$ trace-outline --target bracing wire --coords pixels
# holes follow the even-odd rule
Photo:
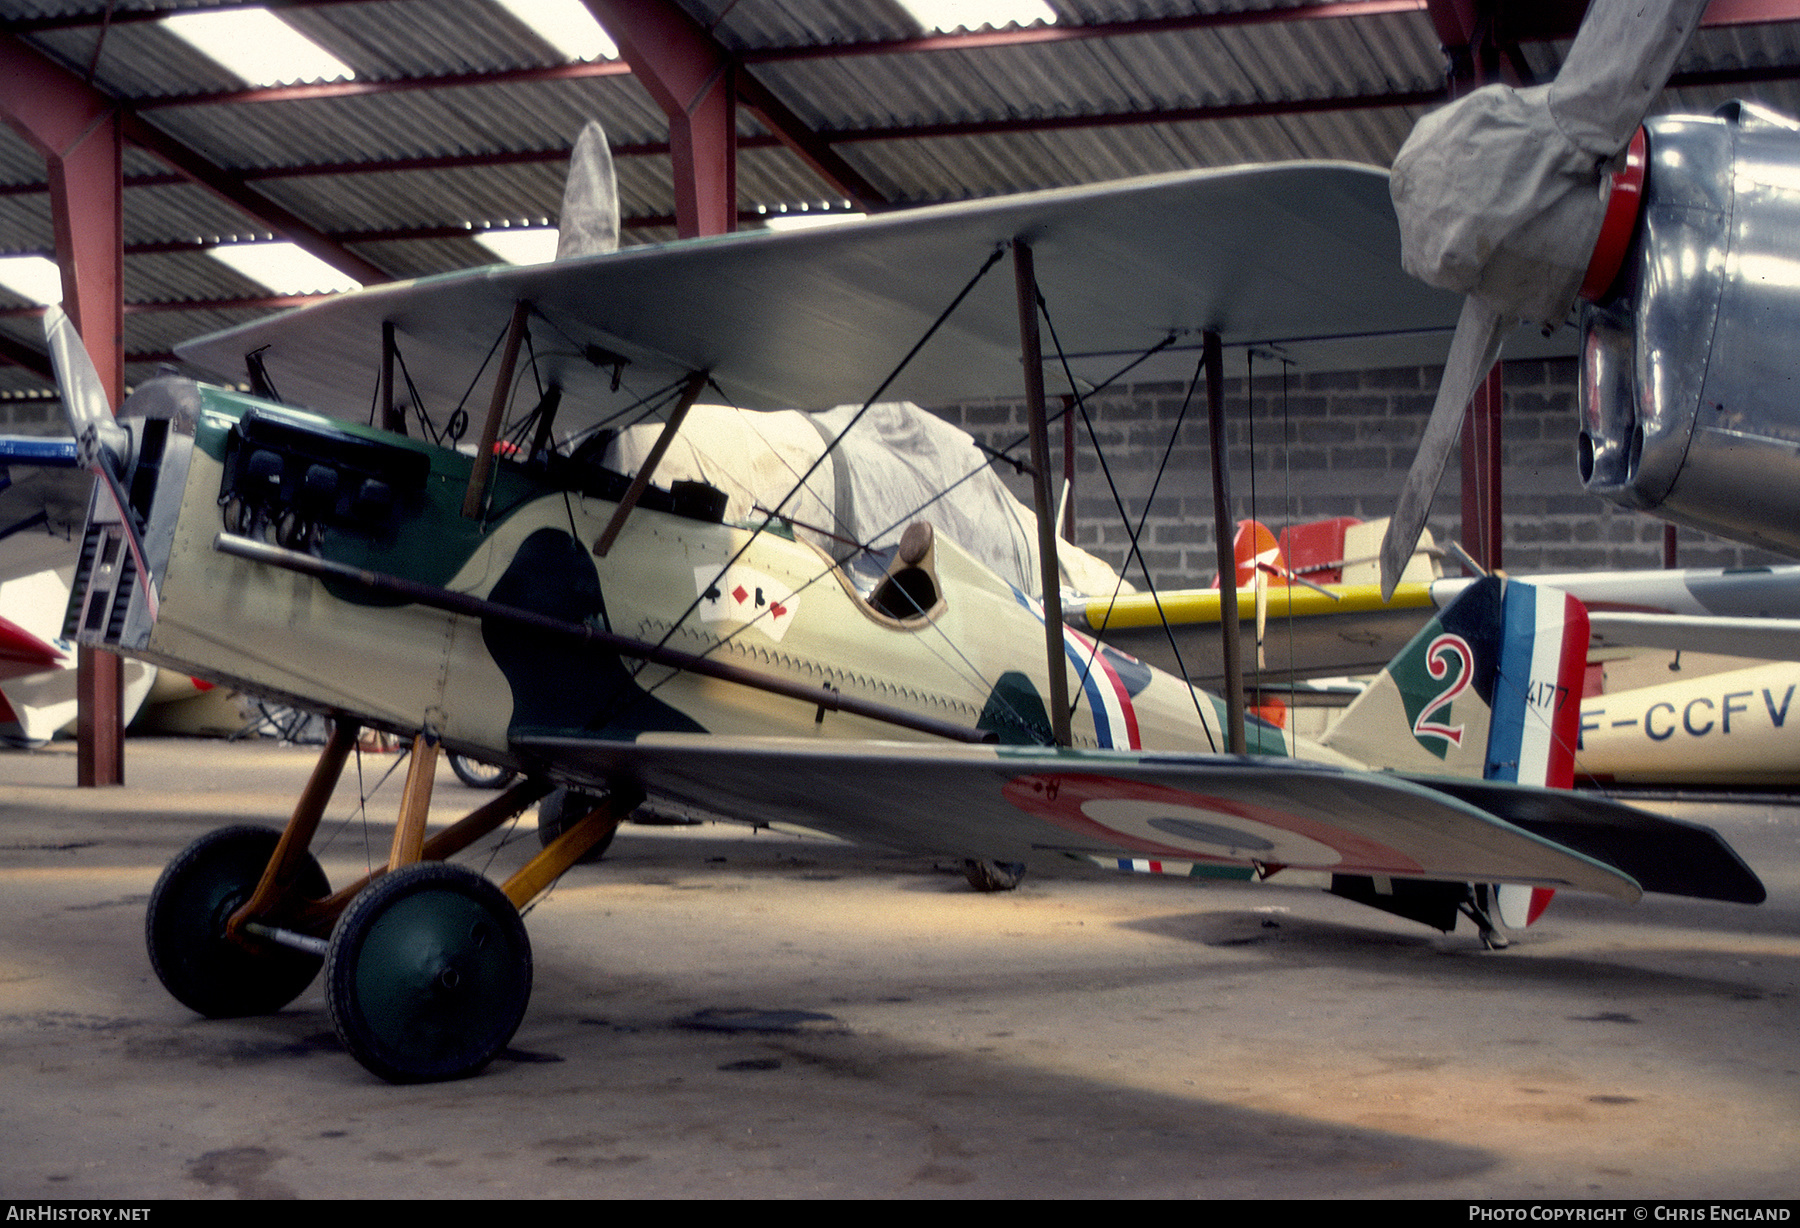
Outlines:
[[[842,431],[826,445],[825,449],[778,504],[765,515],[761,523],[751,530],[747,539],[719,569],[713,583],[721,581],[728,569],[738,561],[760,534],[772,524],[788,501],[792,499],[832,453],[841,439],[853,430],[867,412],[880,398],[1004,254],[1007,248],[998,245],[987,259],[864,402]],[[706,587],[698,586],[700,591],[657,642],[657,647],[662,647],[699,607]]]
[[[1163,625],[1183,680],[1188,676],[1185,665],[1149,568],[1140,548],[1140,540],[1144,525],[1171,455],[1200,374],[1199,365],[1192,379],[1145,501],[1144,509],[1134,529],[1086,407],[1086,399],[1076,390],[1075,402],[1094,447],[1097,459],[1130,542],[1126,560],[1127,568],[1133,556],[1137,559],[1153,601]],[[1038,303],[1066,378],[1073,389],[1077,387],[1055,328],[1040,294]],[[1189,684],[1188,689],[1203,730],[1207,733],[1210,748],[1216,751],[1217,745],[1205,716],[1197,690]],[[1109,603],[1108,613],[1099,631],[1103,633],[1109,621],[1112,607]],[[1115,587],[1114,599],[1119,594]],[[1081,680],[1086,680],[1085,669]]]
[[[851,420],[826,446],[820,455],[774,508],[766,512],[761,522],[750,529],[745,540],[719,568],[712,583],[717,584],[779,516],[782,509],[799,491],[833,452],[838,444],[861,420],[1005,253],[1005,245],[997,245],[982,264],[863,403]],[[696,611],[710,585],[697,585],[696,595],[656,641],[656,648],[664,647]],[[649,662],[641,659],[619,683],[634,682],[649,666]],[[650,695],[655,689],[676,675],[670,674],[654,686],[626,699],[626,706]],[[718,640],[703,652],[703,657],[727,643],[732,636]],[[618,698],[617,688],[603,701],[610,704]]]

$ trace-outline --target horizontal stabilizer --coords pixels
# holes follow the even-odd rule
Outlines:
[[[1637,880],[1646,891],[1747,904],[1761,904],[1767,896],[1763,884],[1724,839],[1708,827],[1651,814],[1592,794],[1496,786],[1490,782],[1414,777],[1416,782],[1460,799],[1522,829],[1613,866]]]

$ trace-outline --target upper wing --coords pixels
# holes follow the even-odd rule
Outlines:
[[[866,399],[997,248],[1017,238],[1030,242],[1047,312],[1081,382],[1102,379],[1174,331],[1197,351],[1201,329],[1218,329],[1227,345],[1274,345],[1317,366],[1347,367],[1433,361],[1455,324],[1458,299],[1404,275],[1386,172],[1348,164],[1292,163],[1184,173],[892,213],[842,225],[788,233],[749,232],[533,266],[483,269],[368,289],[192,342],[182,356],[234,380],[242,377],[245,353],[265,347],[266,367],[282,397],[329,414],[367,416],[380,364],[382,323],[395,323],[407,371],[434,411],[459,403],[520,299],[534,304],[532,348],[542,384],[560,383],[567,395],[563,412],[591,419],[691,370],[707,370],[733,402],[752,408],[819,408]],[[994,268],[883,396],[934,404],[1020,392],[1018,314],[1013,275]],[[1045,335],[1046,373],[1053,390],[1066,386],[1052,339]],[[630,359],[617,391],[608,354]]]
[[[633,781],[648,793],[751,821],[796,823],[852,839],[928,853],[1027,861],[1050,854],[1125,856],[1303,868],[1348,874],[1527,884],[1594,891],[1633,901],[1641,890],[1628,874],[1521,829],[1433,787],[1394,777],[1285,760],[890,743],[840,743],[787,739],[735,739],[703,735],[648,735],[633,743],[552,737],[521,741],[517,748],[592,781]]]
[[[1608,573],[1587,573],[1534,577],[1531,581],[1570,592],[1588,607],[1594,647],[1633,647],[1705,652],[1772,660],[1800,660],[1800,566],[1745,569],[1691,569]],[[1454,599],[1470,581],[1446,579],[1432,584],[1432,600],[1441,607]]]
[[[1705,653],[1770,660],[1800,660],[1800,619],[1605,613],[1590,615],[1591,644],[1596,648],[1647,648]]]

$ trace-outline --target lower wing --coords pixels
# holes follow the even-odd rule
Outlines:
[[[1590,891],[1634,902],[1643,891],[1637,879],[1610,858],[1621,841],[1653,846],[1666,838],[1686,841],[1677,854],[1654,858],[1656,890],[1742,899],[1756,879],[1713,833],[1613,804],[1553,791],[1431,782],[1283,760],[894,743],[835,744],[802,740],[656,734],[626,743],[551,736],[519,741],[514,749],[555,772],[600,784],[635,784],[647,793],[750,822],[798,824],[854,840],[934,854],[1024,862],[1054,854],[1177,858],[1205,863],[1301,868],[1349,874],[1477,882],[1505,882]],[[1723,897],[1712,888],[1722,877],[1734,884]],[[1556,838],[1570,831],[1588,834],[1586,842]],[[1543,824],[1550,836],[1508,819]],[[1614,839],[1592,838],[1595,830],[1613,831]]]

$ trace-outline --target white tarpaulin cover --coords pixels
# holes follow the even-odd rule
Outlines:
[[[659,486],[680,479],[705,481],[727,493],[726,520],[761,520],[756,509],[775,510],[795,522],[796,531],[842,561],[847,552],[841,538],[876,548],[895,546],[908,524],[923,520],[1024,592],[1039,593],[1035,515],[1010,493],[966,433],[909,402],[875,403],[793,498],[781,502],[855,416],[857,407],[847,406],[816,414],[746,411],[718,405],[694,405],[654,475]],[[1065,542],[1059,549],[1063,587],[1091,596],[1133,591],[1105,562]],[[623,431],[608,452],[607,464],[626,473],[638,471],[662,427],[646,424]]]

